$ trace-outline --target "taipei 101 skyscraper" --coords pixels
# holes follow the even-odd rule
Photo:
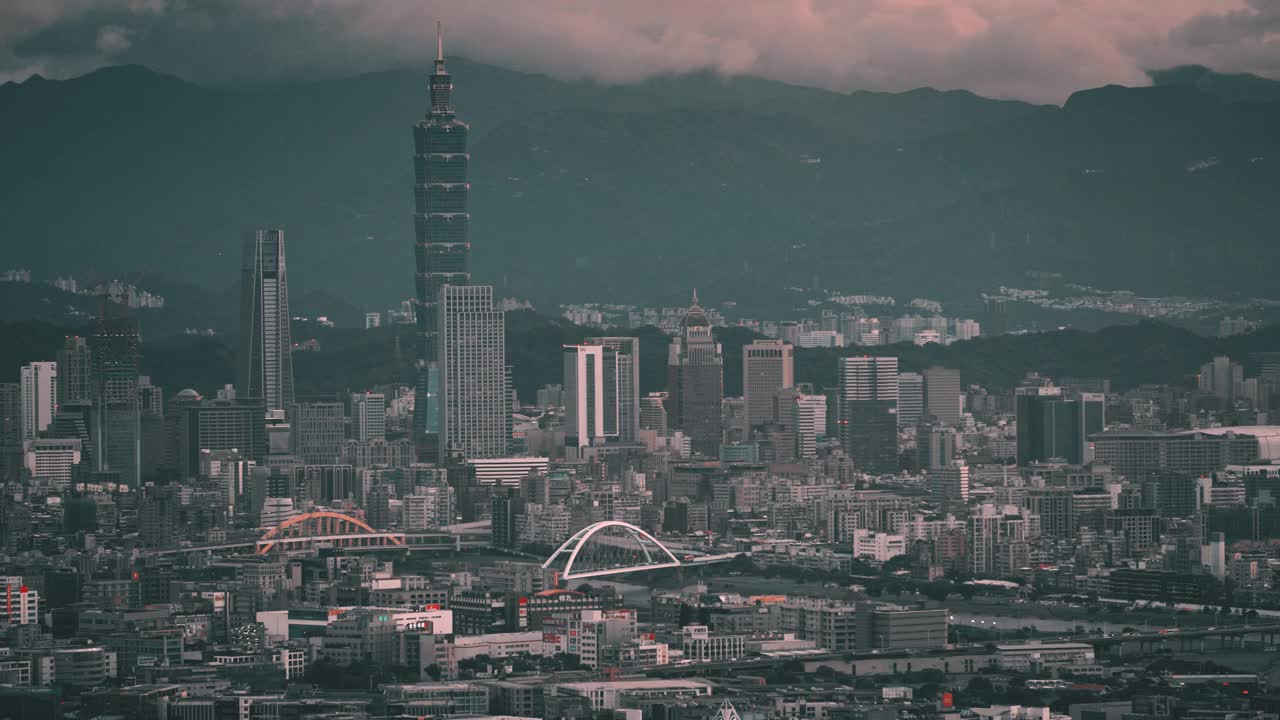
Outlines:
[[[470,285],[469,240],[468,126],[456,118],[452,102],[453,84],[445,66],[441,27],[437,26],[437,57],[430,81],[430,109],[428,115],[414,126],[416,301],[416,322],[419,344],[416,369],[414,429],[420,460],[432,461],[438,460],[439,406],[440,396],[437,340],[440,290],[443,285]]]

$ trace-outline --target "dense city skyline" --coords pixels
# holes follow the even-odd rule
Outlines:
[[[452,79],[438,23],[433,60],[394,124],[345,127],[348,138],[370,133],[401,160],[375,184],[398,189],[398,258],[374,277],[384,304],[350,308],[337,292],[297,293],[298,284],[356,277],[383,237],[329,254],[310,223],[260,223],[256,200],[219,206],[220,225],[241,227],[238,268],[202,267],[236,290],[219,295],[159,282],[141,272],[0,268],[0,716],[27,720],[372,720],[376,718],[754,720],[1280,720],[1274,690],[1280,657],[1280,303],[1259,297],[1173,296],[1096,289],[1059,263],[1019,265],[1010,286],[989,266],[1034,235],[991,231],[967,289],[909,262],[912,285],[885,291],[840,269],[860,251],[777,233],[778,204],[742,217],[710,198],[733,181],[772,197],[843,162],[889,178],[912,142],[880,138],[873,152],[784,153],[786,171],[754,173],[744,159],[775,147],[743,104],[701,113],[645,95],[644,109],[617,104],[593,131],[556,113],[527,116]],[[1171,168],[1222,216],[1245,214],[1243,172],[1256,198],[1272,189],[1264,156],[1227,158],[1234,174],[1219,175],[1219,156]],[[1160,16],[1180,34],[1246,35],[1271,9],[1260,1],[1218,17],[1193,2]],[[546,266],[593,279],[587,299],[539,308],[511,288],[559,283]],[[273,16],[282,28],[338,18],[386,19],[376,11],[301,2]],[[681,225],[677,200],[722,219],[693,232],[729,239],[719,252],[659,230]],[[634,193],[632,220],[595,188],[655,170],[657,193]],[[1012,6],[957,3],[920,6],[956,25]],[[618,246],[615,260],[600,266],[568,241],[570,227]],[[1019,106],[972,122],[996,135],[1048,110]],[[542,185],[475,174],[528,154]],[[1273,101],[1214,101],[1248,116],[1260,148]],[[872,185],[835,179],[824,202],[874,204]],[[0,42],[79,14],[18,4],[25,26]],[[160,25],[184,17],[185,7],[132,3],[92,19],[149,12]],[[895,108],[891,126],[932,122],[935,96]],[[554,144],[493,141],[512,122],[552,132]],[[768,122],[785,128],[824,113],[810,96]],[[491,202],[527,192],[551,228]],[[1121,264],[1120,254],[1068,246],[1083,266]],[[985,199],[974,205],[997,226],[1024,212]],[[102,53],[127,52],[133,30],[97,34]],[[288,124],[281,141],[315,149],[315,127]],[[1165,272],[1163,256],[1113,271],[1135,279]],[[591,175],[570,174],[559,159],[567,148],[591,157]],[[757,230],[773,260],[751,256],[734,227]],[[1119,171],[1116,191],[1142,207],[1144,183]],[[609,296],[624,280],[658,298],[648,305]],[[693,79],[653,85],[661,90],[742,91]],[[674,157],[653,141],[666,123],[687,140]],[[936,160],[964,178],[981,163],[961,155]],[[529,254],[498,273],[488,261],[524,244]],[[1112,107],[1122,89],[1102,89],[1075,105]],[[0,89],[38,105],[41,81]],[[1113,10],[1085,2],[1070,10],[1105,23]],[[1149,208],[1126,213],[1126,228],[1156,226]],[[300,188],[322,197],[338,163]],[[620,157],[601,150],[605,135],[635,147]],[[608,25],[625,34],[638,16],[619,10]],[[676,25],[702,13],[697,4],[669,12]],[[650,242],[619,241],[610,231],[625,225]],[[265,182],[281,183],[288,170],[264,163]],[[698,175],[709,157],[733,172]],[[473,121],[492,135],[473,149]],[[839,8],[799,7],[820,20]],[[138,69],[105,74],[132,83]],[[1072,178],[1108,174],[1091,164]]]

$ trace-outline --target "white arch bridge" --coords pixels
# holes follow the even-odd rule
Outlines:
[[[669,549],[645,530],[621,521],[603,521],[585,527],[575,533],[558,548],[543,564],[542,568],[556,570],[562,580],[574,580],[726,561],[741,554],[686,556],[683,562]]]

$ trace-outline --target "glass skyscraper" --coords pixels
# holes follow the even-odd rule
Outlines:
[[[419,336],[414,423],[415,433],[438,434],[439,400],[438,333],[440,292],[444,285],[461,286],[470,285],[468,228],[469,224],[468,126],[455,117],[451,96],[453,85],[445,66],[440,32],[438,27],[438,49],[434,72],[430,80],[430,110],[428,115],[414,127],[416,303],[416,324]]]
[[[263,399],[267,410],[282,412],[294,404],[291,332],[286,270],[284,234],[282,230],[258,230],[246,239],[243,250],[241,289],[240,350],[237,358],[237,392],[240,397]]]
[[[128,316],[126,307],[104,298],[99,316],[94,322],[89,339],[89,352],[91,363],[91,390],[93,405],[91,433],[95,455],[93,466],[98,472],[118,472],[120,481],[134,488],[141,487],[140,411],[138,393],[138,367],[140,359],[140,335],[136,319]]]

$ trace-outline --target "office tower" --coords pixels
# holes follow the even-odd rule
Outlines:
[[[668,418],[666,408],[669,397],[666,392],[652,392],[640,400],[640,428],[655,431],[659,437],[665,437],[669,435]]]
[[[841,358],[839,367],[841,444],[860,470],[870,473],[895,473],[898,469],[897,436],[897,410],[899,386],[898,359],[894,357],[862,357]]]
[[[140,376],[137,389],[139,412],[139,457],[141,463],[139,473],[142,478],[147,478],[159,470],[163,463],[165,440],[164,406],[163,389],[150,383],[150,376]]]
[[[959,423],[961,416],[961,386],[959,370],[933,366],[924,371],[926,412],[940,423],[951,425]]]
[[[438,27],[436,68],[430,79],[430,109],[428,115],[414,127],[414,194],[416,321],[420,342],[417,370],[414,427],[416,433],[433,435],[442,431],[439,423],[449,412],[439,407],[439,395],[443,382],[443,370],[437,365],[441,344],[436,336],[440,329],[441,288],[446,285],[463,286],[470,284],[469,261],[469,239],[468,126],[456,118],[451,98],[453,85],[445,66],[441,33]],[[424,447],[423,453],[433,455],[439,448]],[[435,441],[423,437],[422,442],[432,446]]]
[[[917,428],[917,448],[918,464],[921,469],[935,469],[945,467],[952,464],[956,455],[957,447],[957,432],[952,428],[933,425],[922,425]]]
[[[962,463],[952,463],[945,466],[930,469],[928,473],[928,486],[931,494],[945,502],[962,505],[968,502],[970,490],[970,472],[968,467]]]
[[[519,541],[516,525],[518,517],[524,512],[524,503],[517,488],[507,487],[500,487],[494,489],[491,501],[491,511],[492,543],[494,547],[510,549],[519,546]]]
[[[140,359],[140,336],[137,321],[127,315],[127,307],[104,298],[99,316],[95,321],[89,339],[93,411],[90,431],[95,455],[93,466],[98,472],[116,472],[124,484],[137,488],[141,480],[141,436],[138,388],[138,367]]]
[[[21,383],[0,383],[0,480],[8,479],[22,463],[23,444],[22,439],[22,420]]]
[[[57,398],[59,406],[72,402],[87,402],[91,400],[91,363],[88,339],[80,336],[69,336],[64,339],[63,347],[57,352],[58,379]]]
[[[313,465],[338,463],[341,456],[346,438],[346,416],[343,404],[339,402],[308,402],[295,404],[292,414],[294,452],[304,464]]]
[[[263,421],[265,414],[264,400],[258,398],[204,401],[197,398],[181,401],[176,397],[171,403],[171,415],[175,426],[171,437],[177,446],[169,452],[174,458],[176,468],[187,477],[199,474],[202,450],[236,450],[242,459],[251,460],[260,465],[267,461],[268,447],[266,427]]]
[[[504,313],[493,306],[493,288],[489,286],[464,286],[446,285],[440,288],[438,350],[441,396],[439,426],[444,453],[465,458],[495,458],[508,455],[510,408],[509,378],[505,361]]]
[[[748,426],[751,430],[760,425],[778,420],[774,413],[775,400],[779,391],[794,386],[794,368],[793,347],[778,340],[761,340],[743,346],[743,391],[746,408]]]
[[[620,442],[634,442],[640,425],[639,338],[631,337],[593,337],[586,340],[587,344],[597,344],[613,351],[615,355],[614,362],[605,364],[605,387],[607,408],[616,404],[616,412],[606,409],[605,422],[605,434],[615,434]],[[616,414],[616,433],[612,423]]]
[[[1072,464],[1081,464],[1084,460],[1086,437],[1084,433],[1084,414],[1081,401],[1065,399],[1059,387],[1044,386],[1019,388],[1016,394],[1017,432],[1017,463],[1022,465],[1059,459]]]
[[[366,392],[360,393],[351,394],[351,410],[352,438],[361,442],[385,439],[386,415],[385,396],[381,393]]]
[[[917,424],[924,417],[924,377],[917,373],[904,372],[899,374],[898,407],[898,423],[900,427],[904,427]]]
[[[1083,434],[1082,440],[1083,448],[1083,462],[1091,462],[1094,458],[1093,444],[1090,439],[1093,435],[1104,432],[1106,428],[1106,397],[1105,393],[1082,392],[1077,396],[1082,408]]]
[[[695,290],[692,304],[669,348],[668,361],[668,390],[669,400],[667,407],[669,428],[681,430],[690,437],[693,453],[712,457],[717,456],[722,438],[723,358],[721,346],[715,341],[710,323],[705,313],[698,303]]]
[[[44,431],[52,420],[57,407],[57,394],[58,370],[56,362],[34,362],[20,368],[21,398],[21,437],[23,442],[33,441]]]
[[[611,360],[616,358],[616,353],[609,352],[601,345],[568,345],[563,348],[563,380],[565,400],[564,426],[566,439],[566,446],[580,448],[604,442],[606,435],[606,419],[607,410],[604,367],[607,353]],[[616,401],[612,407],[616,438]]]
[[[292,350],[285,256],[285,243],[283,230],[258,230],[246,239],[243,248],[243,259],[241,279],[240,342],[237,358],[237,391],[240,397],[263,398],[268,411],[288,409],[294,401]]]
[[[784,403],[789,416],[783,424],[790,430],[794,437],[794,455],[798,458],[805,459],[817,457],[817,441],[826,435],[827,419],[826,395],[816,395],[799,392],[794,388],[779,391],[779,415],[781,415]]]

